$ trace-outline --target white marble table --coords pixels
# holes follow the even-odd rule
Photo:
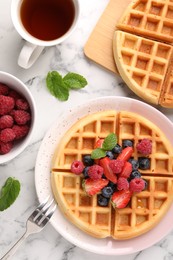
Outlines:
[[[84,45],[97,21],[107,4],[109,0],[96,0],[92,1],[80,0],[81,4],[81,14],[77,29],[75,31],[68,40],[61,45],[45,49],[43,53],[34,66],[27,70],[20,68],[17,64],[17,58],[20,50],[24,42],[13,27],[10,16],[10,8],[11,0],[0,0],[0,70],[11,73],[16,76],[24,82],[32,93],[36,102],[38,114],[37,123],[37,127],[29,146],[21,155],[8,163],[0,166],[0,183],[1,187],[8,176],[13,176],[20,180],[21,184],[21,190],[20,195],[14,204],[8,209],[0,213],[0,258],[4,254],[15,241],[24,233],[26,220],[29,215],[38,203],[35,187],[34,178],[34,168],[37,155],[40,145],[45,134],[51,125],[63,111],[96,97],[111,96],[124,96],[138,99],[138,97],[134,94],[123,84],[121,79],[112,74],[88,60],[84,55],[83,50]],[[104,256],[91,253],[75,246],[59,235],[49,223],[43,231],[28,238],[16,253],[13,259],[16,260],[74,260],[96,259],[104,260],[108,259],[135,260],[153,259],[162,260],[169,260],[173,259],[173,231],[169,234],[158,243],[149,248],[137,253],[131,255],[117,256]],[[49,70],[56,70],[63,74],[65,74],[70,71],[79,73],[86,77],[89,83],[84,89],[77,91],[71,91],[70,97],[67,102],[60,102],[50,95],[46,88],[45,82],[45,78]],[[162,109],[161,110],[169,119],[173,121],[173,110]]]

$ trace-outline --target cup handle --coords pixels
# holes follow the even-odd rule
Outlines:
[[[26,69],[30,68],[34,63],[40,55],[44,48],[44,46],[38,46],[28,42],[26,42],[21,51],[19,55],[18,61],[18,65]]]

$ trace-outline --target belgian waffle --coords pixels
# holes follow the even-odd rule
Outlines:
[[[139,96],[148,102],[166,107],[173,108],[173,97],[172,72],[173,66],[169,69],[171,63],[172,65],[173,53],[173,0],[160,0],[156,1],[148,0],[135,0],[127,8],[125,12],[119,21],[113,39],[113,48],[114,58],[120,74],[128,86]]]
[[[51,177],[51,183],[54,196],[61,210],[67,219],[86,233],[98,238],[111,237],[115,239],[127,239],[135,237],[146,232],[155,226],[161,219],[167,211],[172,202],[173,190],[173,154],[171,145],[164,135],[155,125],[139,115],[129,112],[124,111],[120,112],[110,111],[102,111],[82,118],[67,131],[62,139],[55,152],[52,164]],[[145,171],[141,171],[143,176],[148,182],[147,189],[132,196],[131,202],[125,209],[113,209],[110,202],[107,207],[101,207],[97,205],[97,195],[89,197],[84,192],[82,186],[83,175],[77,176],[70,171],[71,163],[75,160],[81,160],[85,154],[91,154],[95,143],[98,138],[103,138],[113,132],[117,133],[118,139],[118,143],[121,144],[123,140],[128,139],[133,140],[135,146],[140,139],[147,138],[152,140],[152,144],[153,150],[150,156],[151,166],[149,170]],[[132,157],[137,158],[139,155],[135,149]]]

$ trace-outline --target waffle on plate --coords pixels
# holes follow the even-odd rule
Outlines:
[[[172,202],[173,190],[173,157],[172,148],[169,142],[161,131],[154,124],[137,114],[125,111],[120,112],[110,111],[104,111],[89,115],[77,121],[65,134],[55,152],[51,172],[51,184],[54,196],[61,210],[66,218],[79,228],[88,234],[98,238],[112,237],[114,239],[127,239],[135,237],[144,233],[153,228],[162,218],[169,208]],[[118,142],[121,146],[123,140],[128,139],[132,140],[135,147],[139,140],[146,138],[152,141],[152,152],[149,156],[151,162],[150,169],[141,171],[142,175],[148,183],[147,188],[139,193],[134,193],[129,204],[124,208],[118,209],[114,209],[110,203],[105,207],[98,206],[97,199],[98,194],[91,196],[86,195],[82,187],[82,182],[84,178],[83,174],[77,176],[71,172],[71,165],[74,160],[82,160],[83,156],[91,153],[98,138],[105,138],[108,134],[113,132],[116,133],[118,138]],[[138,159],[138,153],[135,148],[132,157]]]
[[[119,72],[125,82],[135,93],[148,102],[170,108],[173,107],[173,82],[172,78],[173,68],[172,63],[173,55],[172,51],[173,39],[173,0],[160,0],[156,1],[150,0],[135,0],[130,4],[116,26],[117,30],[114,35],[113,42],[113,51],[116,64]]]

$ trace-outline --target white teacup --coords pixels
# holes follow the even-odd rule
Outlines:
[[[32,34],[26,29],[23,23],[21,12],[23,2],[28,1],[35,1],[35,3],[41,1],[39,0],[12,0],[11,7],[11,15],[14,26],[23,39],[27,40],[26,41],[19,55],[18,61],[18,65],[26,69],[32,66],[39,56],[44,48],[47,46],[53,46],[61,43],[69,37],[74,30],[77,24],[77,22],[79,18],[80,9],[79,4],[79,0],[67,0],[72,2],[74,14],[71,24],[67,27],[65,32],[55,38],[51,39],[44,39],[36,36]],[[58,16],[64,19],[64,23],[66,22],[66,18],[68,18],[68,14],[64,15],[63,13],[63,9],[61,12],[60,8],[56,10],[60,13],[56,15],[55,16],[55,21]],[[42,0],[40,3],[39,7],[43,7],[43,2],[48,2],[47,5],[52,2],[52,1],[57,2],[65,3],[66,0]],[[48,29],[46,29],[47,26],[48,28],[48,24],[45,24],[45,21],[49,21],[52,19],[43,19],[42,23],[41,24],[43,23],[43,27],[41,27],[45,29],[45,33],[51,31]],[[26,9],[26,15],[29,11],[28,7],[27,6]],[[34,29],[38,27],[37,26],[33,27]],[[50,18],[54,16],[52,15],[51,14]],[[47,16],[47,12],[46,10],[46,14]],[[48,7],[47,10],[49,9]],[[52,28],[51,26],[50,29]]]

